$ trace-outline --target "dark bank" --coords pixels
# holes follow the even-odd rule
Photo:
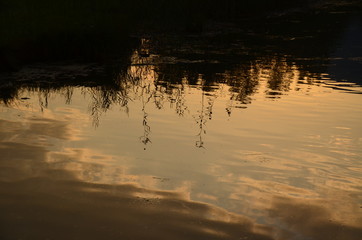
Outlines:
[[[339,12],[345,8],[352,11],[361,6],[357,3],[344,2],[294,1],[266,1],[262,0],[254,1],[237,1],[233,0],[223,1],[148,1],[136,0],[138,1],[113,0],[109,1],[89,0],[74,1],[70,0],[49,2],[43,1],[2,0],[0,13],[1,21],[0,49],[2,70],[14,70],[26,63],[46,61],[72,60],[101,62],[111,58],[117,58],[127,54],[128,50],[134,46],[134,39],[129,38],[130,33],[157,31],[173,31],[186,33],[202,33],[209,21],[217,21],[238,22],[242,28],[260,28],[265,33],[276,26],[269,26],[270,18],[280,15],[290,17],[289,21],[304,19],[309,22],[309,27],[316,27],[323,30],[324,25],[314,26],[314,21],[307,18],[314,18],[318,12],[334,11],[337,7]],[[324,17],[318,17],[318,23]],[[290,24],[290,28],[295,27]]]

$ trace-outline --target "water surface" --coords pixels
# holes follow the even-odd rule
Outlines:
[[[361,24],[360,18],[353,16],[344,21],[348,27],[338,29],[327,43],[318,46],[320,52],[300,52],[295,48],[313,47],[309,39],[312,30],[300,36],[292,32],[280,33],[278,28],[260,38],[257,30],[244,32],[222,25],[199,35],[186,35],[138,36],[139,45],[131,51],[128,64],[119,67],[119,71],[100,84],[97,80],[101,67],[96,65],[60,63],[30,65],[4,78],[13,80],[4,84],[0,109],[0,166],[1,216],[0,235],[5,239],[267,239],[359,239],[362,234],[361,162],[362,150],[362,133],[361,47],[350,36],[359,31]]]

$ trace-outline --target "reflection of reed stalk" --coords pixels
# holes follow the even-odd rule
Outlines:
[[[184,114],[187,109],[186,105],[184,104],[186,103],[185,96],[183,89],[183,87],[179,88],[178,88],[173,91],[172,92],[172,96],[171,94],[170,99],[171,107],[175,106],[176,113],[180,116],[184,116]]]
[[[214,99],[208,99],[208,104],[205,108],[205,93],[206,92],[202,91],[201,108],[201,110],[197,112],[199,112],[199,114],[196,119],[196,122],[199,128],[199,131],[197,135],[200,138],[196,141],[195,146],[199,148],[205,148],[204,146],[203,135],[206,134],[206,130],[205,129],[207,120],[211,120],[213,111],[212,112],[213,107]]]
[[[144,110],[143,108],[142,112],[143,110],[143,122],[142,122],[144,130],[144,135],[140,137],[141,142],[145,145],[144,150],[146,150],[146,145],[150,142],[152,143],[149,137],[149,135],[151,131],[151,129],[149,125],[148,124],[148,118],[147,120],[148,115]]]
[[[203,134],[206,134],[206,130],[204,130],[204,126],[206,122],[204,120],[204,92],[202,92],[201,110],[197,120],[196,121],[198,125],[199,129],[199,133],[196,135],[199,136],[199,140],[196,141],[195,146],[199,148],[204,148],[204,143],[202,137]]]
[[[141,142],[145,145],[144,148],[144,150],[146,150],[146,146],[148,143],[152,143],[149,137],[151,130],[150,126],[148,124],[148,118],[147,120],[148,115],[146,111],[145,112],[145,108],[147,104],[153,96],[152,92],[150,90],[150,85],[146,86],[142,86],[141,96],[142,100],[142,105],[143,119],[142,123],[144,131],[144,132],[143,136],[140,137]],[[149,94],[149,96],[148,96],[145,101],[145,95],[146,95]]]

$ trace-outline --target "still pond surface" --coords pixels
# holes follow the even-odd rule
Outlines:
[[[208,32],[201,36],[190,35],[181,40],[177,37],[161,36],[162,41],[153,36],[142,37],[130,56],[130,63],[115,76],[111,85],[100,85],[88,75],[96,66],[75,64],[31,65],[12,75],[19,87],[0,106],[0,191],[1,215],[0,235],[7,239],[343,239],[356,240],[362,237],[362,128],[361,45],[354,44],[361,26],[360,18],[351,18],[323,55],[289,53],[284,48],[293,41],[301,48],[315,36],[303,35],[267,35],[268,40],[275,44],[251,43],[244,39],[256,38],[258,32],[232,32],[245,36],[231,43],[212,42],[217,36],[230,33]],[[73,83],[74,71],[78,77],[86,76],[81,84]],[[55,81],[69,77],[67,84],[57,87]]]

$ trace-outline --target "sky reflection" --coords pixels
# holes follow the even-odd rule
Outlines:
[[[30,125],[39,123],[31,118],[27,121],[1,121],[1,125],[13,126],[7,130],[13,135],[3,134],[0,149],[2,159],[0,167],[1,185],[1,233],[3,237],[42,238],[50,237],[57,239],[78,236],[96,239],[102,236],[111,238],[122,237],[137,239],[155,239],[172,237],[194,239],[295,239],[295,237],[319,239],[323,239],[327,236],[336,236],[341,239],[358,239],[361,233],[359,206],[355,201],[359,191],[347,188],[339,189],[335,184],[329,185],[322,182],[311,182],[312,189],[304,185],[296,186],[289,172],[280,172],[279,177],[274,171],[272,179],[259,179],[261,175],[249,176],[253,168],[264,175],[271,172],[256,164],[241,175],[235,166],[223,173],[222,169],[228,166],[227,162],[221,161],[222,165],[215,165],[206,171],[207,175],[217,178],[209,182],[212,178],[204,179],[200,189],[197,185],[197,179],[188,172],[182,171],[186,176],[183,183],[175,183],[175,177],[165,177],[149,176],[138,174],[132,175],[132,170],[129,163],[112,165],[115,156],[108,155],[89,149],[64,148],[59,152],[59,147],[68,141],[73,141],[71,135],[64,135],[63,132],[70,132],[72,120],[66,123],[56,120],[44,121],[44,126],[53,128],[52,134],[37,132],[25,131]],[[44,136],[54,140],[49,145],[35,144],[39,141],[25,143],[27,138]],[[249,151],[247,161],[255,161],[258,154]],[[162,190],[162,185],[171,182],[172,190]],[[226,208],[232,211],[227,211],[216,206],[221,206],[227,202]],[[195,202],[193,198],[205,202],[214,202],[214,204]],[[24,226],[16,231],[11,230],[20,224]],[[360,181],[356,180],[352,185],[361,186]],[[52,145],[58,140],[56,150]],[[159,174],[165,173],[159,168]],[[63,124],[54,125],[55,121]],[[208,161],[214,160],[208,156]],[[309,173],[309,178],[314,175]],[[257,219],[264,218],[261,222]]]
[[[316,85],[300,83],[299,70],[292,68],[281,84],[271,84],[275,79],[264,77],[262,68],[255,76],[256,83],[244,98],[235,98],[235,88],[225,83],[214,84],[212,90],[206,91],[203,85],[203,75],[199,75],[199,85],[189,85],[185,76],[183,83],[165,87],[155,84],[155,70],[140,75],[131,65],[128,73],[129,81],[121,81],[119,89],[111,91],[105,89],[83,87],[68,89],[43,92],[34,89],[22,90],[11,103],[1,106],[1,155],[6,156],[1,162],[1,174],[2,190],[7,197],[2,203],[9,228],[19,221],[30,225],[34,236],[46,237],[51,232],[38,232],[39,226],[44,226],[44,219],[48,219],[47,228],[54,232],[57,225],[68,221],[69,215],[61,210],[64,205],[68,212],[78,211],[77,219],[85,224],[73,229],[73,225],[63,226],[83,236],[95,237],[96,233],[85,229],[90,213],[98,222],[98,234],[144,238],[133,228],[140,226],[146,228],[144,235],[167,236],[165,229],[172,229],[172,233],[185,231],[191,238],[236,239],[241,236],[253,239],[288,239],[303,238],[322,239],[331,232],[341,238],[357,239],[361,232],[360,221],[360,180],[361,132],[359,121],[361,116],[360,95],[326,87],[325,80],[318,80]],[[16,192],[23,192],[22,198],[33,199],[17,211]],[[113,227],[99,229],[105,222],[122,224],[122,232],[113,232]],[[107,216],[95,209],[102,208],[106,204],[109,212]],[[269,98],[270,91],[278,91],[279,98]],[[25,227],[18,237],[30,232]],[[138,216],[131,220],[123,215],[125,210],[128,216]],[[146,216],[156,216],[157,224]],[[52,215],[61,216],[58,220],[52,219]],[[198,226],[184,221],[199,222]],[[39,214],[34,216],[30,206]],[[90,202],[90,197],[99,200]],[[15,215],[23,216],[20,221]],[[64,199],[63,205],[57,199]],[[80,210],[78,204],[85,205]]]
[[[329,237],[355,240],[362,234],[361,204],[362,108],[362,89],[358,82],[350,78],[340,81],[330,68],[339,59],[330,52],[335,43],[309,49],[311,39],[272,31],[264,38],[282,43],[266,46],[256,31],[245,33],[249,38],[231,45],[226,36],[221,44],[209,43],[211,31],[199,36],[185,36],[189,40],[164,37],[162,45],[156,38],[142,37],[127,59],[112,76],[99,74],[100,70],[93,64],[77,65],[61,63],[47,66],[33,65],[5,77],[0,89],[0,162],[1,226],[0,236],[19,238],[55,238],[64,239],[74,237],[90,238],[169,239],[325,239]],[[299,43],[309,43],[308,52],[304,55],[293,45],[295,41]],[[256,46],[252,44],[256,37],[260,42]]]

